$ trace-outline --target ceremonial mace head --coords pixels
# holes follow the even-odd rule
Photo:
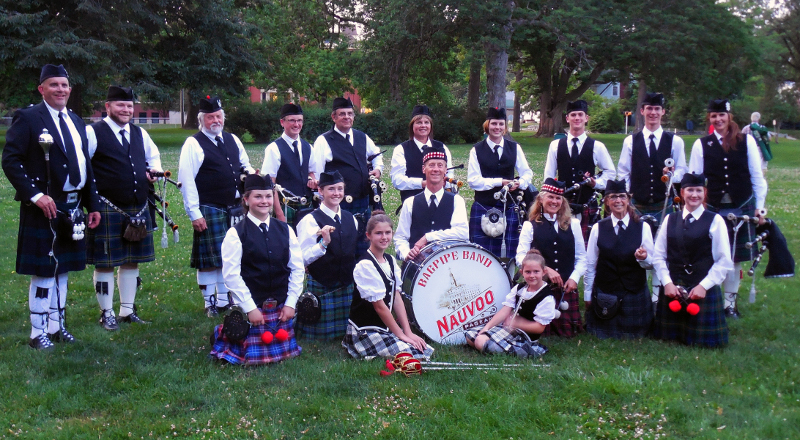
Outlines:
[[[42,133],[40,135],[38,140],[39,144],[43,150],[45,155],[46,160],[49,160],[49,155],[50,149],[54,142],[53,137],[49,133],[47,129],[43,129]]]

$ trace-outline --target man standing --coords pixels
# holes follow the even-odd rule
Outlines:
[[[148,208],[149,183],[157,180],[150,177],[149,170],[162,171],[159,150],[145,130],[131,123],[134,106],[134,95],[132,89],[118,86],[109,86],[105,106],[108,117],[87,127],[88,148],[102,204],[100,209],[101,219],[99,227],[87,235],[87,263],[95,265],[93,280],[101,312],[100,325],[107,330],[112,331],[119,329],[113,309],[114,283],[114,267],[119,267],[117,277],[120,299],[119,321],[131,323],[146,324],[136,313],[135,299],[137,288],[140,283],[138,263],[155,260],[151,219]]]
[[[229,228],[243,217],[239,189],[242,172],[253,173],[248,156],[239,138],[232,134],[223,131],[225,116],[219,97],[207,97],[200,100],[198,118],[200,131],[186,140],[181,151],[179,165],[179,178],[186,212],[192,222],[194,233],[190,265],[197,270],[197,282],[204,297],[206,316],[214,317],[229,307],[229,296],[221,271],[222,263],[221,244]]]
[[[426,185],[422,192],[405,200],[402,206],[395,236],[395,247],[399,260],[410,260],[416,257],[424,246],[433,241],[449,239],[469,240],[469,228],[464,199],[459,195],[444,191],[444,181],[447,171],[447,156],[442,146],[424,147],[422,162],[423,173]]]
[[[742,128],[742,133],[752,135],[760,149],[762,161],[762,171],[765,175],[767,168],[767,164],[773,157],[770,146],[770,133],[769,129],[760,123],[761,115],[758,111],[751,114],[751,124]]]
[[[597,167],[603,172],[599,177],[591,179],[589,184],[567,196],[574,216],[580,219],[584,240],[588,243],[588,236],[592,225],[599,220],[597,199],[593,197],[595,190],[603,190],[607,181],[615,178],[615,168],[608,152],[604,144],[592,138],[588,137],[585,131],[589,119],[587,102],[583,100],[568,102],[566,110],[566,121],[569,125],[569,131],[567,137],[551,142],[544,171],[544,179],[553,178],[559,181],[563,181],[568,189],[594,174]]]
[[[298,201],[288,201],[282,205],[286,223],[294,229],[297,225],[296,214],[298,210],[312,207],[312,189],[316,189],[315,168],[315,159],[311,145],[300,137],[300,133],[303,127],[304,118],[302,108],[298,105],[289,103],[282,106],[280,123],[284,130],[282,135],[266,147],[261,171],[262,175],[269,176],[278,184],[298,197],[305,197],[307,202],[303,204]]]
[[[354,215],[358,221],[359,231],[358,255],[364,254],[368,247],[364,232],[366,224],[370,217],[370,176],[380,179],[383,167],[380,151],[366,134],[352,128],[355,116],[353,104],[349,98],[338,97],[333,100],[332,120],[336,123],[333,129],[319,136],[314,143],[314,149],[317,155],[316,174],[338,170],[344,178],[346,198],[341,207]],[[374,155],[370,164],[367,160]]]
[[[2,157],[3,170],[16,191],[15,200],[21,201],[16,264],[16,273],[31,275],[29,298],[30,319],[32,327],[29,345],[35,349],[52,349],[54,342],[74,342],[75,338],[65,329],[65,311],[69,271],[83,271],[86,261],[85,241],[81,231],[86,224],[90,229],[96,227],[100,221],[99,202],[88,152],[85,125],[81,118],[65,108],[71,91],[67,72],[62,65],[57,66],[48,64],[42,68],[38,89],[43,98],[42,103],[16,112],[6,135],[6,143]],[[40,134],[43,142],[49,140],[49,160],[40,142]],[[89,212],[86,223],[82,220],[84,206]]]

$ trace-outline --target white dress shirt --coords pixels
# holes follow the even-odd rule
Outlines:
[[[591,301],[591,295],[596,275],[598,256],[599,258],[599,249],[597,244],[599,232],[599,223],[595,223],[592,227],[588,242],[586,258],[586,264],[587,268],[584,277],[584,301]],[[648,223],[643,222],[642,234],[642,238],[640,246],[644,248],[647,253],[645,260],[637,260],[640,266],[644,269],[651,269],[654,250],[654,244],[651,230]],[[622,219],[618,219],[613,214],[611,217],[614,224],[614,232],[619,235],[619,222],[623,223],[627,229],[630,221],[630,217],[627,213]]]
[[[581,276],[583,276],[586,270],[586,255],[585,244],[581,230],[580,221],[574,218],[570,218],[570,229],[574,238],[574,246],[575,260],[573,270],[569,278],[578,283]],[[515,258],[519,268],[525,256],[531,248],[534,237],[533,224],[529,221],[525,221],[520,236]],[[555,217],[545,213],[542,215],[550,221],[554,221],[554,229],[558,231],[559,227]]]
[[[391,161],[391,169],[390,173],[391,181],[394,187],[399,190],[410,190],[421,189],[424,177],[408,177],[406,174],[407,169],[405,155],[405,151],[401,143],[394,148]],[[445,144],[444,148],[447,160],[446,168],[452,168],[452,156],[448,147]],[[423,147],[431,147],[431,142],[423,143],[414,138],[413,140],[419,150],[422,151]],[[447,177],[454,178],[454,170],[451,169],[447,171]],[[449,183],[444,186],[448,187]]]
[[[307,266],[326,254],[327,248],[323,247],[320,236],[316,235],[320,228],[314,216],[309,214],[303,217],[297,226],[297,233],[302,253],[304,265]],[[332,219],[338,214],[341,220],[341,208],[337,206],[337,210],[333,211],[321,203],[319,210]],[[358,230],[358,223],[354,216],[355,229]]]
[[[442,230],[426,232],[425,237],[429,243],[435,241],[449,239],[455,239],[467,241],[469,238],[469,227],[464,198],[459,195],[454,195],[454,209],[451,217],[450,228]],[[414,197],[409,197],[403,203],[394,237],[395,249],[399,257],[404,261],[414,243],[409,243]],[[444,190],[443,188],[435,193],[438,207],[444,195]],[[431,195],[435,195],[427,187],[423,192],[427,202],[429,205]]]
[[[544,325],[549,325],[555,318],[555,309],[556,303],[554,298],[551,294],[541,301],[534,310],[534,321]],[[534,291],[529,290],[529,285],[521,292],[517,291],[518,286],[514,286],[508,294],[502,304],[509,307],[513,310],[516,306],[516,298],[519,297],[524,301],[530,300],[544,288],[548,285],[544,281],[541,287]]]
[[[163,172],[160,157],[160,153],[158,148],[144,128],[139,127],[142,134],[145,157],[147,164],[147,168]],[[112,118],[106,116],[103,120],[110,128],[122,146],[122,139],[120,134],[120,130],[124,130],[127,141],[130,143],[131,135],[130,124],[127,124],[123,127],[119,126]],[[98,146],[96,135],[92,126],[87,124],[86,130],[88,141],[88,150],[90,158],[93,158]]]
[[[611,158],[606,147],[602,142],[595,140],[593,151],[593,160],[597,168],[602,169],[602,175],[595,179],[596,184],[595,189],[605,189],[607,181],[615,178],[616,172]],[[543,178],[555,178],[558,172],[557,153],[560,140],[555,140],[550,143]],[[574,138],[578,138],[578,149],[579,155],[582,149],[588,136],[585,132],[576,137],[569,132],[567,138],[567,149],[570,156]],[[564,181],[565,177],[561,175],[561,180]],[[585,171],[591,172],[590,169]]]
[[[750,135],[746,135],[748,167],[750,174],[750,178],[756,201],[756,209],[760,209],[764,208],[768,187],[767,183],[763,176],[761,158],[761,152],[754,138]],[[701,137],[694,142],[691,153],[689,167],[689,172],[699,174],[704,172],[704,155]],[[721,146],[722,143],[722,136],[714,130],[714,132]]]
[[[386,287],[381,276],[370,259],[365,259],[358,262],[355,267],[353,274],[355,284],[362,298],[373,303],[382,300],[386,294]],[[400,269],[397,264],[397,259],[395,259],[394,278],[395,291],[399,291],[402,282]],[[387,279],[391,279],[391,272],[385,274]]]
[[[222,272],[225,283],[231,294],[234,304],[241,306],[245,313],[249,313],[257,307],[252,297],[250,290],[245,283],[241,275],[242,245],[238,233],[235,228],[230,228],[223,241],[221,249],[221,256],[223,261]],[[294,309],[302,289],[305,267],[303,266],[300,246],[293,230],[289,226],[289,243],[290,257],[288,265],[291,272],[289,276],[287,298],[284,305]],[[246,218],[251,221],[259,227],[264,222],[269,229],[271,221],[269,217],[263,222],[248,212]]]
[[[712,257],[714,262],[707,275],[699,284],[707,290],[722,283],[725,279],[728,272],[733,269],[733,265],[727,228],[722,217],[715,213],[709,232],[709,236],[712,240]],[[663,286],[672,282],[667,263],[667,232],[669,228],[668,224],[672,216],[668,216],[659,229],[655,244],[653,259],[653,265]],[[684,219],[689,215],[693,215],[696,221],[706,209],[701,206],[691,213],[684,207],[680,217]]]
[[[194,137],[189,136],[182,147],[179,162],[179,169],[178,176],[179,180],[182,184],[181,190],[183,197],[185,210],[191,221],[203,218],[199,208],[199,198],[195,181],[195,178],[204,160],[204,153],[202,148]],[[250,165],[249,159],[248,155],[239,139],[236,135],[231,134],[235,141],[239,152],[239,162],[246,168],[249,173],[254,173],[255,171]],[[216,145],[215,135],[205,130],[201,131]],[[241,196],[237,189],[236,196],[237,198]]]
[[[628,189],[630,192],[630,176],[632,168],[632,161],[633,135],[629,135],[624,139],[622,149],[618,163],[616,176],[617,180],[625,180]],[[676,184],[680,182],[687,169],[683,139],[675,134],[672,141],[671,157],[675,162],[672,180],[672,183]],[[660,126],[657,130],[652,132],[645,127],[642,131],[644,138],[645,150],[649,158],[650,134],[655,136],[654,140],[657,149],[660,144],[663,130]],[[663,171],[663,166],[657,170]]]
[[[265,149],[264,161],[263,161],[261,169],[261,174],[271,176],[274,180],[281,165],[281,156],[280,151],[276,142],[271,142]],[[293,142],[297,141],[301,166],[304,159],[303,156],[302,143],[300,137],[293,139],[284,132],[281,137],[289,146],[290,150],[294,151]],[[316,168],[314,149],[312,147],[310,151],[311,153],[309,159],[308,172],[313,172]]]
[[[470,152],[468,167],[468,174],[467,181],[470,187],[476,191],[483,191],[502,186],[502,182],[503,178],[489,178],[483,177],[474,146]],[[526,190],[531,183],[533,178],[533,172],[529,166],[526,158],[521,146],[517,143],[517,150],[515,166],[515,172],[519,177],[519,189]],[[487,137],[486,142],[491,149],[499,152],[502,157],[505,140],[502,138],[500,143],[496,144]]]
[[[54,109],[45,101],[43,101],[50,114],[59,133],[52,135],[61,137],[62,141],[61,145],[65,145],[63,141],[64,136],[61,130],[59,113],[62,113],[67,126],[70,132],[75,148],[80,174],[80,182],[77,187],[71,184],[68,176],[63,187],[63,191],[68,192],[82,189],[85,185],[87,176],[86,171],[86,159],[83,153],[82,146],[82,141],[79,133],[77,129],[65,108],[60,112]],[[39,193],[30,199],[34,203],[45,194]]]
[[[324,135],[318,136],[313,145],[315,154],[317,155],[315,162],[315,167],[314,171],[317,177],[323,172],[327,163],[332,161],[333,157],[331,149],[327,142]],[[366,135],[366,158],[375,154],[380,153],[381,150],[377,147],[368,135]],[[372,163],[373,169],[383,170],[383,160],[381,155],[374,157]],[[349,141],[352,146],[354,143],[353,129],[351,129],[346,133],[342,132],[334,126],[333,131],[344,137],[349,133]]]

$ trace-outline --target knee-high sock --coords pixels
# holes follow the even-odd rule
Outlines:
[[[56,333],[65,325],[64,317],[68,287],[68,273],[64,273],[57,276],[55,286],[51,291],[50,300],[49,318],[48,323],[48,333]]]
[[[114,288],[114,275],[113,271],[107,272],[102,272],[95,270],[93,276],[97,300],[102,313],[107,316],[114,316],[113,306]]]
[[[118,270],[117,278],[120,295],[120,309],[119,316],[124,317],[130,315],[133,311],[137,289],[137,280],[139,275],[139,271],[138,267],[134,269],[128,269],[121,267]]]
[[[216,304],[216,299],[214,295],[217,279],[216,271],[197,271],[197,281],[204,298],[206,308]]]
[[[49,278],[32,276],[29,291],[29,306],[31,327],[31,338],[34,338],[46,332],[50,303],[50,292],[55,283],[55,278]]]
[[[229,289],[225,286],[224,279],[221,269],[217,269],[215,272],[216,276],[217,305],[220,307],[227,307],[229,304]]]
[[[723,288],[725,300],[724,308],[733,307],[736,305],[736,297],[740,286],[741,278],[740,280],[741,267],[742,267],[741,263],[735,263],[733,270],[729,271],[723,283]]]

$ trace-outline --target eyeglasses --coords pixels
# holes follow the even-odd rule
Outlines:
[[[303,123],[303,119],[284,119],[284,122],[291,124]]]
[[[612,194],[607,197],[611,200],[626,200],[628,199],[628,195],[626,194]]]

